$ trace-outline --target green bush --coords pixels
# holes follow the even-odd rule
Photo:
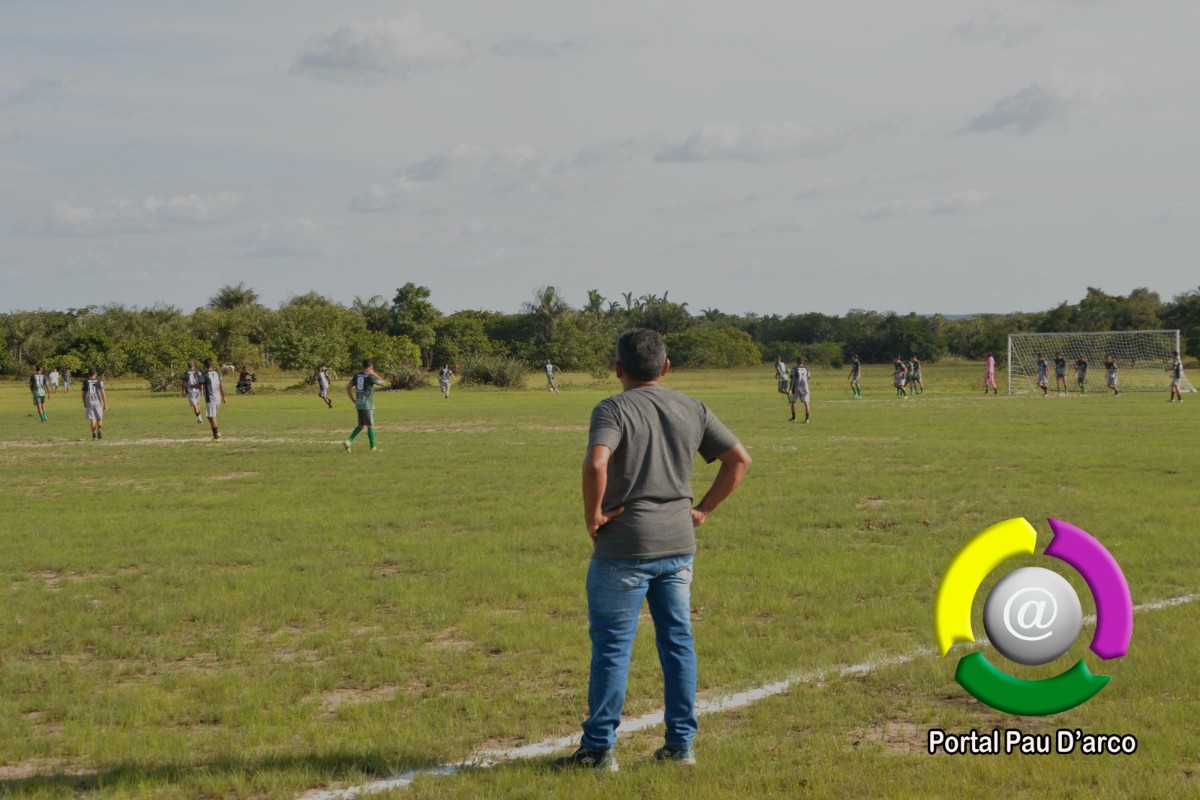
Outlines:
[[[421,388],[429,385],[428,373],[418,365],[408,362],[388,371],[386,375],[390,380],[390,387],[394,390],[411,390]]]
[[[680,367],[703,368],[720,368],[760,364],[760,350],[748,333],[736,328],[718,327],[703,322],[679,333],[666,336],[667,352],[672,364]]]
[[[482,384],[505,388],[522,388],[528,373],[526,362],[502,355],[476,355],[467,358],[461,374],[461,382],[468,384]]]

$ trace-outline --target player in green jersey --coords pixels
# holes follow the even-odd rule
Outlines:
[[[346,386],[346,392],[351,401],[355,402],[358,418],[358,425],[343,444],[346,451],[350,452],[354,440],[363,429],[367,429],[371,452],[377,450],[376,439],[374,428],[374,390],[376,386],[382,386],[386,382],[375,372],[372,359],[364,359],[362,370],[351,379]]]
[[[921,363],[916,355],[912,354],[908,363],[907,368],[906,383],[911,394],[923,395],[923,388],[921,367]]]
[[[1056,352],[1054,357],[1056,388],[1056,395],[1067,394],[1066,372],[1067,368],[1067,361],[1061,352]]]
[[[851,355],[851,367],[849,375],[849,381],[852,392],[852,396],[858,399],[862,397],[859,379],[861,370],[860,357],[856,354]]]

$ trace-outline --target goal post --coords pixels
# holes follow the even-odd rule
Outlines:
[[[1089,364],[1089,385],[1103,387],[1105,383],[1104,359],[1111,354],[1118,367],[1119,388],[1123,391],[1160,391],[1168,389],[1171,379],[1166,370],[1172,363],[1172,352],[1181,352],[1180,330],[1041,333],[1017,333],[1008,335],[1008,394],[1026,393],[1037,389],[1037,352],[1048,362],[1048,381],[1051,388],[1055,385],[1055,354],[1060,352],[1067,362],[1067,386],[1073,390],[1076,386],[1075,363],[1085,354]],[[1185,375],[1180,382],[1180,391],[1197,392]]]

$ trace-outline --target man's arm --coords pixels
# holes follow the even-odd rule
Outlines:
[[[102,402],[102,410],[107,412],[107,398],[106,391],[102,386],[100,393],[101,398]]]
[[[355,382],[352,378],[346,385],[345,389],[348,397],[351,401],[355,401],[355,397],[353,391],[353,387]]]
[[[607,445],[593,445],[588,451],[583,462],[582,478],[583,501],[585,525],[593,542],[596,541],[600,528],[625,511],[624,506],[605,513],[601,506],[607,483],[607,468],[612,452]]]
[[[706,521],[707,516],[732,494],[739,485],[746,471],[751,463],[751,459],[743,446],[739,443],[717,457],[720,467],[709,490],[697,506],[691,510],[693,526],[698,527]]]

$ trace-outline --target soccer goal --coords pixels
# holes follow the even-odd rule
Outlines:
[[[1041,353],[1048,364],[1049,386],[1053,389],[1055,382],[1055,354],[1060,352],[1067,362],[1066,376],[1068,387],[1075,388],[1075,365],[1080,356],[1086,355],[1089,363],[1089,386],[1103,386],[1105,377],[1104,359],[1111,354],[1118,367],[1119,386],[1122,391],[1166,391],[1172,381],[1166,370],[1172,363],[1171,352],[1181,352],[1179,330],[1152,330],[1148,331],[1046,333],[1010,334],[1008,338],[1008,394],[1031,392],[1037,388],[1037,353]],[[1185,375],[1180,382],[1181,392],[1197,392]]]

